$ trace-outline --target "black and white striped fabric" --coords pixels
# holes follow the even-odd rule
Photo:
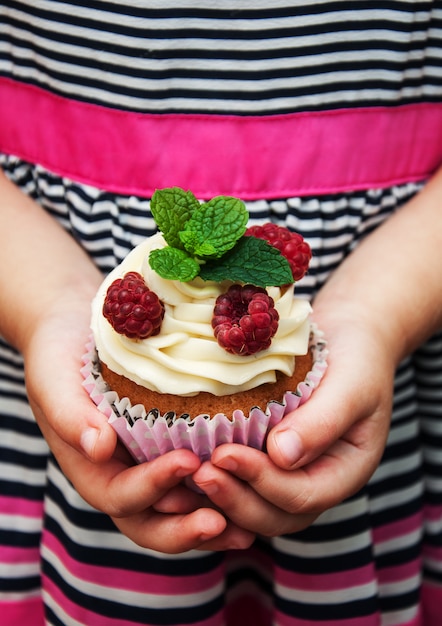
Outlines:
[[[42,543],[44,592],[48,624],[164,624],[187,623],[222,624],[226,593],[232,604],[255,589],[263,603],[263,614],[273,615],[266,624],[336,623],[347,618],[360,619],[360,623],[409,624],[416,618],[420,592],[421,520],[423,499],[440,506],[442,496],[440,443],[442,343],[440,338],[431,341],[400,367],[396,381],[396,397],[388,446],[382,464],[364,491],[324,515],[310,528],[296,535],[258,542],[249,552],[228,555],[226,584],[222,555],[198,553],[166,558],[137,547],[117,533],[109,519],[90,508],[71,487],[51,460],[46,474],[47,451],[32,422],[26,404],[20,357],[2,344],[1,381],[11,417],[2,420],[2,429],[10,427],[11,439],[2,439],[5,456],[4,477],[0,484],[4,493],[13,493],[18,488],[36,504],[45,491],[45,532]],[[140,239],[153,232],[148,199],[119,196],[77,184],[12,157],[3,157],[0,164],[11,179],[55,216],[80,241],[104,272],[115,266]],[[247,205],[253,221],[273,220],[302,232],[312,245],[315,260],[307,279],[299,284],[299,293],[310,298],[347,253],[367,234],[420,189],[420,185],[410,184],[387,190],[373,190],[348,196],[292,198],[287,200],[251,202]],[[34,516],[25,515],[26,525],[17,527],[14,520],[3,519],[3,541],[26,542],[37,552],[41,518],[34,506]],[[3,578],[3,593],[38,592],[37,564],[24,577],[21,564],[8,568],[8,579]],[[148,586],[140,597],[135,582],[140,572],[158,577],[162,600],[153,599]],[[192,586],[202,575],[212,582],[206,589],[182,596],[175,585]],[[425,572],[435,582],[442,583],[440,565],[429,557]],[[439,543],[440,522],[434,521],[425,528],[429,545]],[[125,573],[124,592],[111,574],[103,575],[106,566]],[[317,581],[335,579],[328,592]],[[85,615],[89,621],[80,622],[77,615]]]
[[[336,108],[342,106],[364,106],[437,100],[442,81],[442,58],[439,44],[442,25],[442,7],[438,1],[391,1],[369,2],[306,0],[294,3],[289,0],[225,0],[221,2],[189,1],[168,3],[158,0],[148,2],[126,1],[63,2],[56,0],[11,0],[0,3],[0,74],[11,75],[30,84],[44,85],[57,94],[117,108],[155,112],[210,112],[214,110],[238,114],[263,114]]]

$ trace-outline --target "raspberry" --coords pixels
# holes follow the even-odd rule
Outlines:
[[[128,272],[123,278],[115,280],[110,286],[107,291],[103,306],[103,314],[118,334],[124,335],[132,339],[144,339],[159,333],[164,313],[164,307],[158,296],[147,287],[141,275],[136,272]]]
[[[241,355],[250,355],[270,347],[271,341],[277,330],[278,326],[279,315],[274,306],[274,301],[263,288],[250,285],[243,286],[236,284],[230,287],[226,293],[220,295],[216,300],[212,322],[215,336],[220,346],[230,353]]]
[[[298,281],[306,274],[312,254],[310,247],[300,234],[290,231],[286,228],[270,222],[263,225],[255,225],[248,228],[245,234],[247,236],[254,236],[265,240],[279,250],[287,260],[291,268],[294,281]]]

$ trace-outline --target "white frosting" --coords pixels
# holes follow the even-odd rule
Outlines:
[[[186,396],[205,391],[221,396],[253,388],[265,382],[275,382],[277,370],[290,376],[294,369],[295,355],[302,355],[307,353],[310,326],[309,315],[311,308],[308,302],[293,297],[293,290],[271,287],[266,290],[273,299],[280,317],[278,330],[273,338],[270,348],[249,356],[231,355],[218,345],[211,326],[214,304],[218,295],[228,289],[229,281],[221,285],[197,279],[189,283],[164,280],[150,268],[148,257],[151,250],[166,245],[161,234],[157,234],[136,247],[115,270],[110,273],[103,282],[92,304],[92,329],[100,359],[118,374],[124,375],[140,385],[159,392]],[[129,271],[136,271],[142,274],[149,288],[157,294],[166,307],[160,334],[143,340],[132,340],[115,332],[102,313],[103,302],[109,285]]]

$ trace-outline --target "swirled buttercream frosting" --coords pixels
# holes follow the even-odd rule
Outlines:
[[[99,357],[111,370],[152,391],[183,396],[192,396],[204,391],[218,396],[222,396],[252,389],[262,384],[275,382],[279,372],[289,377],[293,374],[296,356],[307,354],[310,328],[309,316],[311,308],[308,302],[294,296],[293,287],[268,287],[267,292],[273,299],[279,315],[279,325],[270,348],[249,356],[240,356],[229,353],[219,346],[213,332],[211,322],[216,298],[228,289],[231,282],[216,283],[199,278],[186,282],[164,279],[151,268],[148,261],[150,252],[166,245],[162,235],[159,233],[147,239],[131,251],[118,267],[105,278],[92,304],[92,330]],[[107,290],[113,281],[132,271],[140,273],[150,289],[156,293],[164,305],[165,311],[160,333],[145,339],[130,339],[117,333],[103,316],[102,309]]]

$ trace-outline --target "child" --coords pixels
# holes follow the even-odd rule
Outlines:
[[[442,99],[438,10],[420,2],[374,9],[366,2],[355,12],[353,3],[298,4],[244,1],[240,2],[137,3],[22,2],[3,8],[0,92],[1,212],[1,343],[2,513],[2,614],[5,624],[225,624],[353,624],[437,625],[440,598],[441,444],[440,436],[441,338],[434,335],[441,326],[440,252],[442,229],[439,201],[442,185]],[[174,185],[190,188],[201,199],[222,193],[243,197],[254,221],[272,219],[306,235],[315,255],[309,274],[296,291],[314,300],[315,319],[327,335],[330,351],[328,374],[310,402],[269,434],[268,454],[232,445],[217,448],[210,463],[201,464],[191,452],[180,450],[135,468],[116,444],[114,433],[81,389],[79,365],[89,331],[90,302],[102,277],[154,228],[148,205],[154,189]],[[191,494],[181,483],[190,474],[207,495]]]

